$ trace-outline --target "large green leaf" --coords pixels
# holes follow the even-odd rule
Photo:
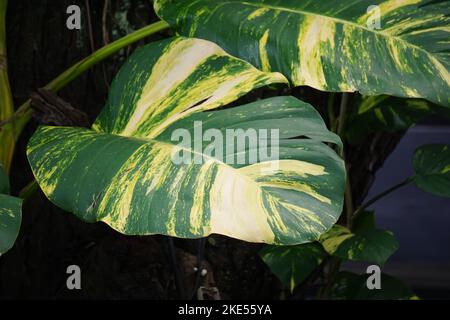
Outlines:
[[[274,274],[279,278],[282,283],[292,291],[293,291],[295,287],[304,281],[309,275],[313,271],[321,264],[326,256],[326,253],[318,243],[309,243],[295,246],[267,246],[260,251],[260,255],[262,259],[269,267]]]
[[[386,274],[381,274],[381,289],[375,289],[369,290],[367,286],[367,278],[371,275],[359,275],[349,272],[344,271],[337,274],[334,279],[331,287],[330,298],[333,299],[358,300],[415,300],[419,298],[400,280]]]
[[[296,244],[314,241],[332,226],[341,212],[345,172],[343,162],[334,151],[321,141],[340,144],[339,138],[328,130],[317,111],[309,105],[291,97],[277,97],[234,108],[211,111],[227,104],[255,88],[270,84],[287,82],[282,75],[261,72],[242,60],[231,57],[213,43],[196,39],[175,38],[148,45],[136,51],[124,65],[113,82],[107,104],[91,130],[61,127],[40,127],[29,142],[27,153],[34,174],[41,188],[50,200],[88,222],[103,221],[124,234],[162,234],[180,237],[196,238],[218,233],[248,241],[278,244]],[[279,141],[265,140],[270,147],[279,143],[279,160],[264,160],[259,153],[256,164],[249,160],[256,149],[247,143],[241,151],[227,139],[223,144],[218,137],[226,135],[229,129],[256,130],[279,130]],[[172,136],[177,129],[182,129],[193,139],[173,142]],[[212,129],[206,148],[201,147],[203,136],[194,134],[201,128],[202,132]],[[186,157],[189,161],[178,164],[174,161],[174,155]],[[243,162],[230,162],[237,156],[245,156]]]
[[[391,232],[383,230],[368,228],[358,230],[353,233],[345,227],[338,225],[334,225],[331,230],[324,234],[320,240],[325,250],[330,254],[345,260],[374,262],[382,267],[388,258],[398,249],[398,243]]]
[[[358,91],[366,95],[385,94],[406,97],[420,97],[450,107],[450,76],[449,72],[450,60],[450,7],[446,1],[412,0],[346,0],[334,1],[298,0],[154,0],[154,7],[159,16],[177,29],[180,34],[207,39],[217,43],[230,53],[246,60],[264,71],[278,71],[286,75],[294,85],[307,85],[321,90],[350,92]],[[374,16],[368,9],[370,5],[378,5],[381,15],[381,29],[370,28],[368,24]]]
[[[421,99],[407,99],[384,95],[378,96],[365,96],[355,95],[352,100],[352,111],[347,122],[345,132],[347,141],[351,143],[358,143],[370,133],[404,131],[421,121],[432,115],[443,116],[450,118],[450,109],[436,105]]]
[[[421,189],[436,195],[446,197],[450,197],[450,145],[426,145],[417,149],[413,158],[413,165],[415,173],[414,180],[415,184]]]
[[[9,181],[1,165],[0,166],[0,256],[7,251],[12,247],[16,239],[20,229],[21,219],[21,210],[22,200],[5,194],[9,192]]]

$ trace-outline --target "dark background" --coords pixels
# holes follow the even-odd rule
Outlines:
[[[55,207],[39,192],[25,204],[21,231],[14,248],[0,258],[0,298],[137,298],[178,299],[167,241],[163,236],[129,237],[118,234],[103,223],[87,224],[80,221],[74,216]],[[149,0],[92,1],[42,0],[10,0],[7,17],[8,60],[11,84],[16,107],[24,102],[34,90],[43,86],[69,67],[106,43],[157,20]],[[373,207],[377,214],[379,227],[393,230],[400,243],[400,249],[386,266],[384,271],[399,276],[426,298],[450,298],[450,234],[450,201],[425,194],[411,186],[387,197]],[[351,174],[356,204],[360,203],[370,188],[371,196],[404,179],[411,171],[411,155],[415,148],[424,143],[450,143],[448,125],[432,119],[412,130],[406,135],[378,174],[374,185],[375,173],[400,140],[401,134],[378,135],[375,144],[373,137],[350,149],[349,160],[354,163]],[[205,266],[209,273],[203,280],[203,285],[218,287],[222,298],[251,299],[279,299],[283,291],[281,285],[257,256],[260,245],[250,244],[220,236],[213,236],[207,241]],[[134,47],[123,50],[83,75],[59,93],[64,100],[87,113],[92,123],[104,104],[112,77]],[[25,154],[26,143],[38,124],[33,120],[25,130],[17,146],[11,173],[12,189],[16,195],[32,178]],[[175,239],[179,267],[186,280],[188,292],[193,286],[198,241]],[[326,95],[308,88],[298,88],[281,93],[294,95],[310,102],[322,112],[326,104]],[[82,272],[82,290],[70,291],[66,289],[66,267],[72,264],[80,265]],[[82,8],[82,29],[70,31],[66,27],[66,8],[73,3]],[[145,42],[168,36],[168,32],[148,38]],[[348,267],[361,270],[357,264]],[[263,95],[268,93],[259,92],[255,95]]]
[[[391,258],[385,267],[384,271],[400,278],[416,289],[417,292],[429,297],[450,299],[450,199],[436,196],[423,192],[413,185],[409,185],[388,196],[371,207],[377,214],[378,227],[393,230],[400,244],[400,249]],[[439,119],[429,119],[426,123],[418,125],[408,131],[397,148],[391,155],[377,174],[377,178],[369,195],[372,196],[403,180],[412,175],[412,156],[416,148],[422,145],[435,143],[450,144],[450,124]]]

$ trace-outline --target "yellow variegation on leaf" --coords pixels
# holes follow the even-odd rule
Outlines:
[[[8,195],[10,191],[9,180],[2,165],[0,163],[0,256],[10,249],[13,246],[19,232],[21,223],[21,214],[22,200]]]
[[[277,71],[285,74],[294,85],[307,85],[323,91],[344,92],[360,91],[364,95],[384,94],[404,97],[423,98],[447,107],[450,106],[450,7],[447,1],[413,0],[342,0],[336,1],[312,0],[154,0],[154,6],[157,14],[175,28],[182,35],[198,37],[216,42],[228,52],[246,60],[264,71]]]
[[[151,44],[137,50],[122,67],[112,85],[106,106],[93,125],[92,130],[68,127],[40,127],[30,140],[27,151],[28,158],[37,181],[48,198],[56,204],[88,222],[103,221],[122,233],[133,235],[161,234],[186,238],[197,238],[216,233],[248,241],[281,244],[297,244],[316,240],[335,223],[341,211],[345,176],[343,162],[325,142],[341,145],[340,139],[328,130],[317,111],[311,106],[292,97],[276,97],[233,108],[221,108],[256,88],[274,84],[286,84],[287,80],[281,74],[261,72],[245,61],[232,57],[213,43],[203,40],[178,37]],[[240,130],[247,135],[256,132],[277,132],[277,139],[267,136],[261,140],[269,149],[277,145],[278,157],[269,159],[256,152],[254,146],[245,143],[243,148],[238,147],[239,141],[231,146],[228,140],[218,143],[217,137],[227,137],[228,130]],[[187,143],[173,140],[173,132],[182,132],[191,138]],[[205,142],[205,135],[198,136],[199,123],[204,132],[213,132],[216,140]],[[173,157],[180,152],[190,160],[178,163]],[[198,149],[197,144],[204,142],[206,147]],[[215,146],[213,153],[208,148],[211,143]],[[253,155],[257,156],[257,162],[250,161]],[[242,155],[245,161],[237,161]]]

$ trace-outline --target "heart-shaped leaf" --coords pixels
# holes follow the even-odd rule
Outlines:
[[[365,96],[355,95],[352,100],[352,111],[347,122],[345,132],[347,141],[351,143],[358,143],[370,133],[381,132],[388,132],[405,131],[422,120],[432,115],[450,118],[450,109],[437,105],[421,99],[407,99],[383,95],[379,96]]]
[[[199,37],[216,42],[231,54],[246,60],[264,71],[278,71],[287,76],[294,85],[307,85],[323,91],[349,92],[358,91],[365,95],[387,94],[397,96],[423,98],[445,106],[450,107],[450,44],[449,40],[450,7],[446,1],[412,0],[357,1],[353,0],[328,1],[294,0],[154,0],[154,6],[157,14],[175,28],[182,35]]]
[[[426,145],[419,148],[416,151],[413,158],[413,164],[415,175],[413,179],[415,184],[421,189],[425,191],[439,196],[450,197],[450,145],[439,145]]]
[[[296,286],[302,283],[323,261],[326,256],[326,253],[318,243],[309,243],[295,246],[267,246],[260,251],[260,255],[263,261],[268,265],[271,270],[280,280],[292,292]]]
[[[10,249],[13,245],[16,239],[20,229],[21,219],[21,212],[22,200],[5,194],[9,192],[9,180],[0,164],[0,256]]]
[[[417,300],[418,298],[402,281],[387,274],[380,274],[380,281],[381,289],[376,289],[370,290],[367,285],[367,281],[370,274],[366,275],[359,275],[349,272],[344,271],[337,274],[334,279],[331,288],[330,297],[331,299],[362,300]]]
[[[62,127],[41,127],[30,140],[27,153],[34,174],[42,190],[51,201],[88,222],[103,221],[122,233],[135,235],[162,234],[187,238],[198,238],[217,233],[249,241],[276,244],[297,244],[316,240],[334,224],[341,212],[345,172],[342,160],[323,142],[342,143],[336,135],[328,131],[318,112],[311,106],[291,97],[281,97],[258,101],[248,105],[215,111],[255,88],[276,83],[287,83],[282,74],[261,72],[242,60],[231,57],[213,43],[196,39],[173,38],[148,45],[136,51],[123,66],[113,83],[107,104],[95,123],[92,130]],[[260,153],[262,149],[249,142],[253,136],[268,149],[279,151],[276,159],[265,157]]]
[[[385,263],[390,256],[399,248],[398,243],[395,239],[394,235],[390,232],[385,230],[366,228],[361,229],[353,233],[345,227],[338,225],[334,225],[331,230],[324,234],[320,240],[325,250],[331,255],[345,260],[373,262],[381,266]]]

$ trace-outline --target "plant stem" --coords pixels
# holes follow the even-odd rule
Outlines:
[[[330,291],[332,287],[333,281],[340,268],[341,262],[339,258],[331,257],[330,261],[329,262],[329,271],[327,275],[326,283],[325,284],[321,289],[318,294],[318,298],[322,300],[326,299],[330,299],[329,298]]]
[[[345,193],[345,197],[346,217],[346,222],[347,226],[351,231],[353,218],[354,213],[353,200],[353,199],[351,187],[350,177],[348,173],[348,167],[346,164],[346,176]]]
[[[354,212],[353,216],[353,220],[357,220],[355,219],[366,209],[374,203],[381,199],[387,195],[400,188],[407,185],[413,181],[415,177],[409,177],[403,181],[384,191],[372,198],[362,205]]]
[[[327,107],[328,119],[329,123],[329,127],[330,131],[335,132],[336,132],[336,120],[334,104],[336,95],[335,93],[330,93],[328,98]]]
[[[345,127],[347,116],[348,111],[349,93],[343,93],[342,96],[340,106],[340,112],[337,133],[341,138],[343,141],[343,135]]]
[[[196,296],[198,288],[200,285],[201,276],[202,272],[202,264],[204,256],[205,251],[206,241],[207,238],[201,238],[199,241],[198,247],[197,266],[196,280],[195,281],[193,293],[192,292],[191,298],[192,300]]]
[[[186,299],[185,289],[184,282],[178,264],[176,256],[176,249],[172,238],[170,237],[166,237],[168,244],[171,262],[175,277],[176,286],[179,296],[180,299]]]
[[[345,160],[345,155],[344,148],[339,149],[340,156],[344,159],[346,170],[345,198],[346,220],[347,225],[350,229],[351,225],[351,222],[354,209],[353,206],[353,200],[350,179],[348,166]],[[342,141],[344,141],[344,135],[345,123],[348,115],[347,115],[349,107],[349,93],[343,93],[340,104],[340,112],[338,122],[337,134],[341,137]]]
[[[351,219],[353,212],[353,200],[348,168],[345,158],[344,148],[339,148],[339,153],[342,159],[344,160],[346,176],[344,197],[345,199],[346,221],[348,227],[351,223]],[[344,135],[345,123],[348,115],[349,103],[349,93],[343,93],[340,102],[339,117],[337,121],[337,130],[335,124],[330,126],[332,130],[338,134],[344,143]],[[332,257],[329,262],[329,270],[326,282],[318,294],[319,298],[324,299],[328,298],[332,283],[333,280],[337,272],[339,272],[341,261],[337,258]],[[328,111],[331,119],[334,117],[334,110],[332,109],[332,105],[329,99]]]
[[[14,112],[13,100],[8,76],[7,61],[6,29],[6,13],[8,1],[6,0],[0,0],[0,122],[11,117]],[[0,162],[3,166],[7,174],[9,173],[14,150],[15,144],[15,129],[13,123],[8,123],[1,128],[0,129]]]
[[[159,21],[136,31],[117,40],[103,47],[84,59],[80,61],[65,71],[45,86],[44,88],[51,91],[56,92],[63,88],[90,68],[123,48],[144,38],[169,28],[169,25],[163,21]],[[15,114],[20,116],[15,119],[16,127],[15,138],[17,140],[21,132],[30,119],[32,111],[30,105],[31,100],[29,99],[17,109]]]
[[[36,192],[39,190],[39,186],[36,181],[37,180],[33,180],[24,187],[19,193],[19,197],[26,201]]]

